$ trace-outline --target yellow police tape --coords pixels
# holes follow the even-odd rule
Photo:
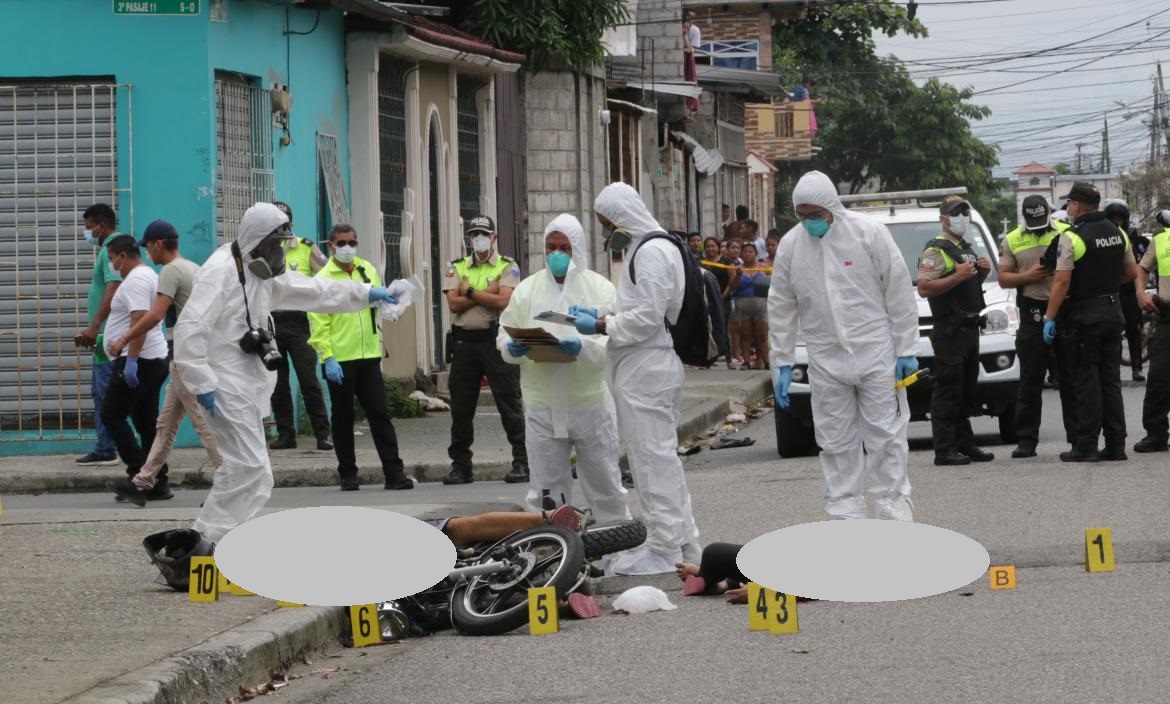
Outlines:
[[[724,264],[716,262],[712,262],[705,260],[700,260],[701,266],[709,267],[733,270],[739,269],[745,272],[757,272],[772,273],[773,269],[771,267],[743,268],[733,265]]]

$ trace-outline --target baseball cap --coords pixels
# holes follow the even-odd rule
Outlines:
[[[1047,227],[1051,210],[1045,198],[1039,195],[1030,195],[1023,200],[1021,207],[1025,228],[1031,230],[1041,229]]]
[[[156,241],[178,239],[179,235],[175,227],[167,221],[159,219],[152,222],[147,226],[141,239],[136,242],[136,246],[141,247],[145,246],[147,243]]]
[[[477,215],[470,220],[465,226],[465,235],[475,232],[482,232],[491,235],[495,235],[495,228],[494,221],[489,217],[485,215]]]
[[[971,208],[970,203],[959,195],[948,195],[941,203],[939,207],[940,214],[946,216],[956,215],[964,205],[969,213]]]
[[[1090,182],[1079,181],[1074,183],[1068,194],[1061,196],[1061,199],[1066,199],[1095,206],[1099,204],[1101,199],[1100,193],[1096,187]]]

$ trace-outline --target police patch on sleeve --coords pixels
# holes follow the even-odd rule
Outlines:
[[[521,272],[520,268],[517,264],[513,264],[511,270],[511,274],[513,277],[520,278],[521,276]]]

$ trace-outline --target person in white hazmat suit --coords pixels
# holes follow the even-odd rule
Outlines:
[[[581,334],[601,333],[608,336],[607,376],[625,438],[641,514],[647,528],[647,541],[637,549],[614,555],[606,569],[609,574],[644,575],[674,572],[678,561],[695,562],[701,554],[699,536],[692,512],[691,499],[677,450],[677,424],[680,413],[684,375],[682,363],[675,352],[666,321],[676,322],[681,309],[685,286],[683,262],[676,246],[665,239],[653,239],[638,247],[647,234],[666,231],[651,215],[635,189],[621,182],[607,185],[595,199],[594,208],[598,220],[608,233],[607,248],[614,251],[629,248],[620,275],[614,305],[574,305],[569,312],[577,317],[576,326]],[[631,281],[628,266],[636,256],[636,283]]]
[[[798,331],[807,345],[813,418],[825,483],[826,512],[833,519],[868,518],[865,491],[872,497],[875,518],[912,521],[911,487],[907,477],[909,408],[904,390],[896,390],[895,383],[917,370],[918,314],[910,274],[893,237],[884,225],[862,214],[846,211],[831,180],[824,173],[813,171],[801,176],[791,196],[800,222],[782,238],[776,255],[768,300],[769,334],[777,400],[782,409],[789,404],[788,393]]]
[[[208,540],[216,543],[233,528],[257,515],[270,497],[273,483],[263,422],[276,377],[257,351],[245,351],[240,342],[247,332],[270,329],[269,312],[271,308],[336,313],[357,311],[379,301],[396,302],[386,289],[361,283],[288,275],[284,269],[282,240],[293,238],[286,215],[275,205],[259,202],[247,209],[241,220],[236,241],[220,246],[200,269],[187,305],[183,309],[174,334],[174,364],[202,407],[223,459],[194,527]]]
[[[526,502],[529,511],[541,511],[547,496],[557,505],[572,504],[573,481],[570,454],[575,448],[577,473],[586,501],[599,522],[628,520],[627,491],[622,487],[614,404],[605,380],[606,338],[600,335],[577,336],[573,328],[534,319],[544,311],[566,313],[572,304],[588,300],[604,305],[613,303],[616,289],[607,278],[589,269],[585,234],[580,222],[571,214],[560,214],[544,229],[546,267],[524,279],[514,290],[506,309],[501,313],[497,345],[505,362],[521,365],[521,388],[523,393],[530,481]],[[558,349],[576,360],[568,363],[538,363],[528,358],[530,347],[512,340],[504,328],[542,328],[562,339]]]

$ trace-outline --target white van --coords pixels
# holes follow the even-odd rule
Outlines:
[[[975,230],[971,238],[976,253],[992,262],[991,272],[984,283],[987,323],[980,336],[980,363],[977,393],[980,414],[997,417],[1001,439],[1006,443],[1015,443],[1014,409],[1020,375],[1015,346],[1015,337],[1019,322],[1014,290],[999,287],[996,268],[999,257],[998,242],[978,212],[972,208],[971,219]],[[927,242],[942,233],[938,205],[946,195],[966,195],[966,187],[956,188],[854,195],[840,197],[846,206],[874,217],[887,226],[901,250],[912,279],[916,279],[918,259]],[[791,403],[788,409],[776,407],[775,420],[779,455],[785,457],[811,454],[816,452],[808,380],[807,350],[798,341],[789,394]],[[933,368],[933,350],[929,336],[933,323],[928,302],[915,291],[919,314],[920,337],[917,355],[920,368]],[[908,393],[912,421],[929,418],[931,382],[927,379],[909,386]]]

